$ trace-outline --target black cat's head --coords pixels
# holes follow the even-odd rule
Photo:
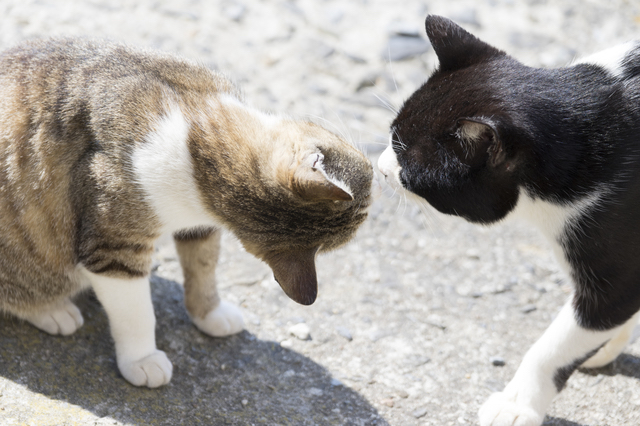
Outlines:
[[[483,42],[447,19],[430,15],[426,20],[426,31],[439,60],[439,66],[424,85],[405,102],[391,126],[391,144],[379,161],[380,170],[386,175],[394,174],[404,188],[423,198],[443,213],[459,215],[473,222],[490,223],[501,219],[516,205],[519,191],[516,178],[523,153],[511,142],[521,138],[522,127],[512,125],[518,118],[518,112],[510,108],[509,89],[520,68],[526,68],[503,52]]]

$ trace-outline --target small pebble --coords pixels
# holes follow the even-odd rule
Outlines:
[[[432,45],[421,37],[392,36],[388,38],[388,43],[381,53],[382,59],[389,61],[399,61],[409,59],[413,57],[418,56],[430,50]]]
[[[245,15],[246,9],[244,5],[238,3],[230,5],[224,9],[224,15],[228,18],[236,22],[240,22]]]
[[[389,407],[393,407],[394,406],[394,402],[393,399],[389,398],[385,398],[380,401],[381,404]]]
[[[310,395],[317,396],[321,396],[323,395],[323,391],[320,389],[313,387],[310,388],[306,390]]]
[[[247,399],[243,399],[241,402],[243,406],[246,406],[248,404],[248,400]]]
[[[427,408],[421,408],[414,410],[411,414],[412,416],[416,418],[420,418],[426,415],[427,413]]]
[[[381,75],[377,72],[372,72],[362,77],[360,81],[356,87],[355,91],[358,92],[368,87],[375,87],[380,76]]]
[[[343,383],[339,380],[335,378],[332,378],[331,381],[331,385],[334,386],[343,386]]]
[[[521,312],[527,314],[525,313],[529,313],[534,311],[538,308],[533,304],[528,304],[521,308]]]
[[[494,356],[490,358],[490,362],[495,366],[504,366],[506,363],[505,359],[499,356]]]
[[[390,24],[388,28],[388,34],[392,36],[415,37],[421,37],[423,29],[413,24],[413,23],[397,21]]]
[[[344,338],[349,341],[352,341],[353,338],[351,333],[350,330],[345,327],[341,326],[337,326],[336,329],[337,333]]]
[[[304,323],[299,323],[292,326],[288,329],[289,334],[293,335],[295,337],[300,340],[309,340],[311,339],[309,326]]]

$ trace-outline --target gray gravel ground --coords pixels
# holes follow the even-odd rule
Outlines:
[[[501,390],[513,374],[524,353],[555,316],[570,290],[545,241],[534,231],[514,222],[483,229],[418,207],[387,191],[372,208],[370,217],[352,244],[318,260],[320,291],[318,301],[310,307],[299,306],[286,298],[265,266],[244,252],[231,235],[226,236],[219,274],[223,296],[243,308],[248,330],[228,339],[212,339],[200,333],[190,323],[182,305],[181,272],[170,242],[159,245],[153,279],[159,345],[175,363],[172,384],[156,390],[134,388],[118,375],[105,315],[90,293],[79,298],[86,324],[70,338],[51,337],[11,318],[0,319],[0,425],[238,425],[261,424],[308,425],[477,425],[476,410],[492,391]],[[640,36],[640,3],[636,0],[583,1],[557,0],[466,0],[446,1],[336,0],[94,1],[0,0],[0,49],[26,38],[63,34],[106,37],[175,52],[201,61],[230,75],[243,89],[249,102],[261,108],[314,118],[357,142],[375,160],[386,140],[386,132],[395,108],[427,77],[437,61],[424,37],[422,24],[427,12],[451,17],[476,34],[532,66],[560,66],[579,56]],[[640,341],[636,341],[608,368],[576,372],[551,407],[545,425],[595,425],[624,426],[640,424]]]

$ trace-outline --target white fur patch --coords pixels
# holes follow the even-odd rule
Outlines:
[[[632,337],[634,330],[640,319],[640,312],[638,312],[622,326],[615,336],[606,343],[597,353],[582,364],[582,367],[589,368],[597,368],[605,366],[615,360],[628,344]]]
[[[566,259],[560,243],[565,233],[571,232],[573,223],[584,214],[588,214],[589,210],[597,206],[598,203],[607,192],[606,188],[602,188],[587,196],[569,205],[563,205],[559,204],[532,198],[527,194],[525,190],[521,189],[517,204],[513,211],[506,217],[509,219],[514,218],[526,220],[538,228],[552,244],[553,250],[559,263],[567,273],[570,271],[570,267]]]
[[[607,70],[615,77],[620,77],[623,71],[622,64],[624,60],[628,55],[630,51],[638,46],[638,41],[633,41],[618,45],[578,60],[573,64],[592,64],[600,66]]]
[[[136,177],[146,194],[146,200],[150,203],[163,225],[165,232],[174,232],[179,230],[203,226],[215,226],[215,218],[204,206],[194,176],[194,169],[187,143],[189,125],[179,108],[175,107],[169,110],[164,117],[158,121],[155,132],[148,135],[145,142],[136,149],[133,155],[133,164]]]
[[[119,369],[124,378],[134,385],[139,386],[156,387],[166,384],[170,381],[172,373],[172,366],[165,353],[156,349],[155,338],[155,317],[151,297],[150,286],[148,278],[128,279],[119,279],[95,274],[83,268],[81,272],[90,282],[98,299],[106,312],[108,317],[112,336],[115,343],[117,363]]]
[[[401,167],[398,162],[396,155],[390,143],[389,145],[382,153],[378,160],[378,167],[380,171],[385,177],[388,184],[395,189],[401,189],[400,176]]]
[[[603,195],[604,191],[597,191],[569,205],[563,205],[538,199],[534,199],[529,196],[526,191],[521,189],[517,205],[509,215],[515,217],[527,220],[536,226],[550,239],[554,240],[560,237],[566,226],[572,220],[581,216],[585,213],[592,207],[596,205]]]
[[[83,325],[83,318],[81,312],[69,299],[65,299],[58,304],[50,306],[49,309],[29,315],[22,316],[22,318],[29,322],[38,328],[52,335],[70,335]]]

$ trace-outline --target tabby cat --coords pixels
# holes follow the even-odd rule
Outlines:
[[[196,327],[211,336],[225,336],[243,330],[240,309],[219,299],[214,277],[222,228],[236,235],[247,251],[268,263],[286,295],[302,304],[313,304],[317,291],[315,256],[346,243],[366,217],[374,174],[368,158],[345,141],[313,123],[261,112],[243,103],[238,91],[227,78],[195,63],[161,53],[140,51],[115,43],[73,39],[30,41],[0,54],[0,286],[0,308],[51,334],[71,335],[84,321],[71,296],[91,287],[106,311],[115,345],[118,367],[123,376],[134,385],[156,387],[169,382],[173,368],[165,353],[155,348],[155,319],[150,295],[149,278],[154,242],[164,233],[173,233],[184,274],[185,304]]]
[[[613,361],[624,348],[637,322],[640,305],[640,92],[640,43],[633,41],[587,58],[566,68],[542,69],[527,67],[496,48],[486,44],[445,18],[430,15],[426,21],[426,31],[439,60],[439,66],[426,82],[405,102],[391,126],[391,143],[379,160],[379,169],[390,179],[428,202],[439,211],[482,224],[490,224],[511,216],[522,216],[541,229],[553,244],[560,263],[572,278],[575,292],[551,325],[527,353],[512,380],[503,391],[492,395],[479,411],[481,426],[536,426],[542,423],[546,409],[577,366],[598,367]]]

